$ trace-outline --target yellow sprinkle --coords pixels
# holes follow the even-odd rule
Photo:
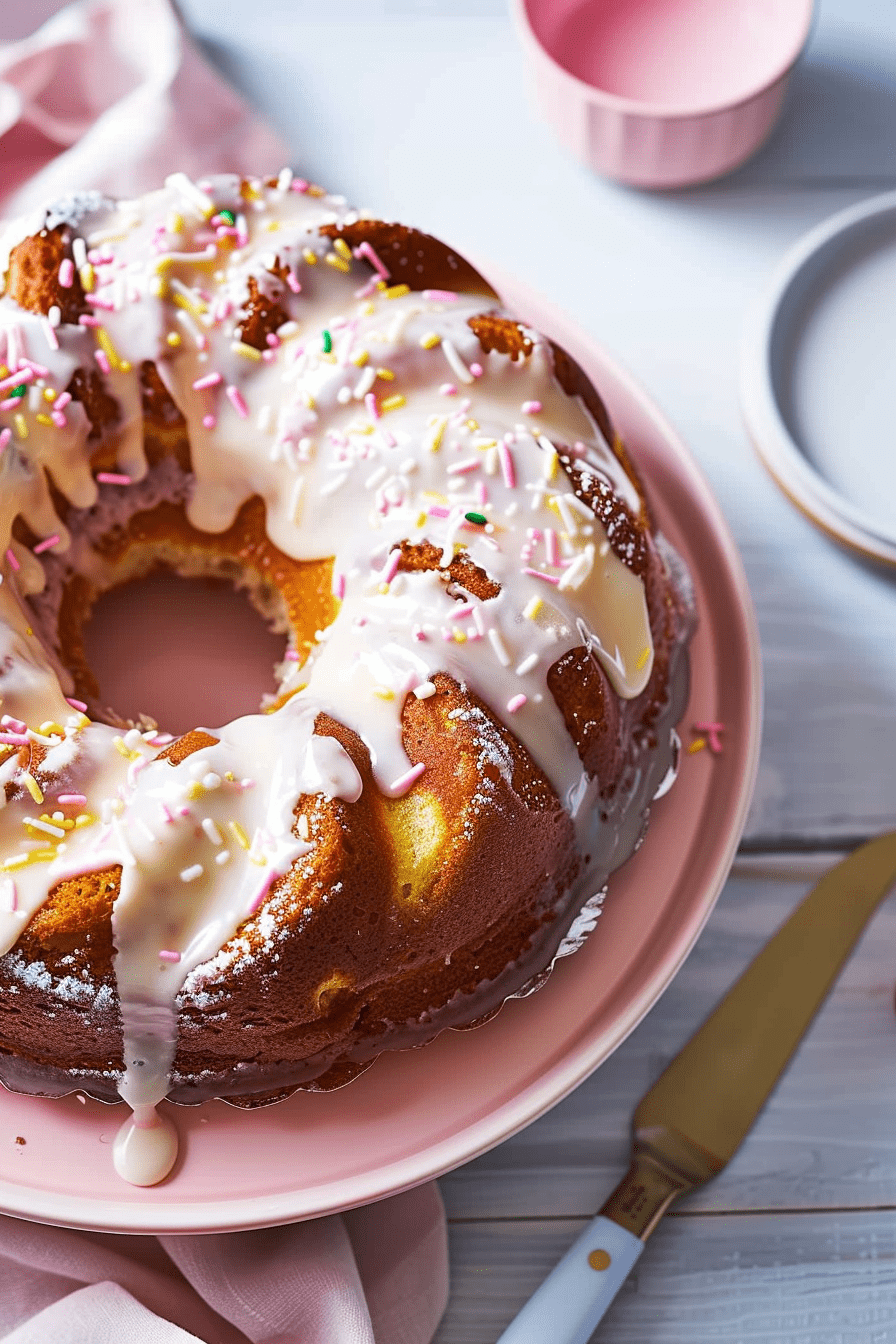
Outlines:
[[[246,180],[241,184],[240,193],[243,199],[251,201],[261,199],[261,193],[256,186]]]
[[[203,785],[200,781],[194,781],[189,787],[187,791],[187,798],[191,801],[195,801],[204,795],[206,791]]]
[[[109,335],[104,328],[100,327],[96,329],[96,335],[100,346],[106,355],[113,369],[118,369],[120,366],[120,362],[117,352]]]
[[[365,316],[373,315],[375,311],[375,306],[370,300],[361,307],[361,314]]]
[[[380,411],[385,412],[400,408],[406,404],[406,397],[402,394],[395,394],[383,400],[380,405]]]
[[[38,413],[35,417],[37,423],[52,428],[54,423],[50,416],[49,416],[44,413]]]
[[[387,368],[378,368],[376,376],[381,379],[387,381],[394,381],[395,375],[393,371]]]
[[[325,262],[342,273],[347,273],[351,270],[349,263],[335,253],[331,252],[325,255]]]
[[[419,343],[422,348],[427,349],[432,349],[441,344],[441,337],[438,333],[430,332],[421,337]]]
[[[389,590],[389,584],[384,582],[380,584],[379,583],[377,591],[382,595],[388,594]]]
[[[178,307],[186,311],[195,316],[199,316],[208,311],[208,306],[201,300],[188,297],[182,293],[176,292],[172,297],[173,303]]]
[[[113,738],[113,744],[118,752],[126,759],[131,761],[139,758],[140,753],[134,750],[129,749],[125,744],[122,736],[117,736]]]
[[[153,296],[159,298],[163,298],[167,296],[168,288],[167,284],[161,276],[157,276],[152,281],[150,285],[150,291]]]
[[[92,292],[95,282],[95,273],[93,265],[88,262],[79,269],[79,277],[83,290],[87,293]]]
[[[352,253],[350,247],[343,238],[339,237],[334,240],[333,245],[334,250],[344,259],[350,263],[352,259]]]
[[[24,440],[28,438],[28,428],[24,417],[20,412],[13,415],[13,420],[17,435],[20,440]]]
[[[167,334],[166,338],[166,342],[170,347],[175,348],[179,347],[182,343],[182,339],[179,333],[172,331]]]
[[[0,378],[6,378],[10,375],[10,370],[6,364],[2,364],[0,367]]]
[[[526,605],[523,610],[523,615],[526,619],[533,620],[537,617],[544,605],[543,600],[537,596],[533,596]]]
[[[467,642],[467,637],[466,633],[456,628],[453,633],[454,642],[460,644]]]
[[[301,394],[305,406],[310,410],[315,410],[315,403],[314,399],[308,391],[303,390]]]
[[[447,417],[443,416],[437,419],[432,428],[432,433],[429,442],[429,450],[434,453],[440,448],[447,425]]]
[[[126,373],[131,371],[133,366],[130,361],[124,360],[119,360],[119,367],[122,372]]]
[[[316,254],[310,248],[305,248],[302,253],[303,257],[307,264],[312,265],[317,264],[318,259]]]
[[[372,693],[383,701],[391,701],[395,699],[394,692],[390,689],[385,687],[377,686]]]
[[[384,289],[384,294],[387,299],[395,299],[406,295],[411,292],[408,284],[397,284]]]
[[[182,232],[184,227],[183,217],[179,213],[173,212],[169,217],[166,227],[167,231],[172,234]]]
[[[689,754],[693,754],[705,748],[706,744],[706,740],[700,736],[691,743],[688,749]]]
[[[636,665],[637,670],[643,669],[650,657],[650,650],[649,646],[644,648],[638,658]]]
[[[479,422],[471,418],[464,422],[466,428],[474,432],[480,429]]]
[[[552,447],[552,452],[546,453],[543,466],[543,473],[546,480],[551,481],[555,479],[558,462],[558,455],[556,449]]]
[[[231,350],[246,358],[250,359],[257,362],[261,360],[261,352],[253,347],[241,341],[235,341],[231,343]]]
[[[369,358],[368,350],[362,350],[352,357],[351,362],[358,367],[363,367],[367,362]]]
[[[241,847],[247,850],[250,848],[250,842],[243,827],[236,821],[232,821],[228,823],[228,828]]]
[[[27,866],[31,860],[31,855],[22,854],[14,856],[0,863],[0,870],[7,872],[11,872],[16,871]]]
[[[277,220],[270,220],[267,225],[267,230],[272,232],[277,231],[281,228],[281,222]]]
[[[38,730],[42,735],[49,736],[55,734],[62,736],[64,735],[64,730],[59,724],[54,721],[46,721],[40,725]]]
[[[306,194],[313,197],[319,198],[327,194],[321,186],[312,185],[308,187]]]
[[[473,446],[479,450],[486,451],[497,446],[497,440],[491,439],[481,439],[476,441]]]
[[[43,391],[43,399],[49,403],[55,401],[57,394],[56,390],[50,387],[46,387]]]
[[[43,803],[44,799],[43,793],[35,778],[28,771],[23,771],[21,777],[24,785],[35,802],[39,804]]]
[[[80,829],[90,825],[95,824],[96,820],[95,816],[89,813],[82,813],[77,815],[74,822],[75,828]]]
[[[428,515],[426,511],[421,511],[418,515],[416,521],[416,527],[421,528],[426,525]]]

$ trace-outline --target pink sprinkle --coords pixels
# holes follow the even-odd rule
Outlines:
[[[176,810],[180,816],[185,817],[190,817],[192,814],[191,810],[189,806],[183,806]]]
[[[413,638],[419,642],[426,642],[427,636],[421,627],[415,627],[413,630]]]
[[[115,311],[115,304],[110,300],[94,294],[89,294],[85,296],[87,301],[92,307],[107,311]]]
[[[448,302],[457,300],[457,296],[456,292],[438,289],[428,289],[423,291],[423,298],[432,301],[443,301]]]
[[[297,650],[289,648],[284,652],[284,660],[288,661],[297,662],[299,661],[299,655]]]
[[[105,351],[99,349],[94,352],[94,357],[97,364],[104,374],[109,374],[111,371],[111,365]]]
[[[13,397],[0,402],[0,410],[7,411],[5,410],[20,409],[20,402],[18,398]]]
[[[367,259],[378,273],[382,279],[387,280],[390,278],[390,273],[376,253],[369,242],[365,240],[354,250],[355,257],[363,257]]]
[[[274,332],[269,332],[266,336],[266,344],[273,350],[277,348],[281,345],[281,341],[278,335]]]
[[[101,326],[101,322],[99,318],[90,314],[81,314],[78,319],[78,324],[83,327],[92,328],[97,328]]]
[[[446,474],[466,474],[477,470],[480,465],[480,458],[469,458],[457,463],[453,463],[446,468]]]
[[[54,328],[47,318],[42,318],[41,325],[47,343],[51,350],[55,351],[59,349],[59,342]]]
[[[59,543],[61,538],[58,533],[53,535],[43,540],[33,547],[33,553],[36,555],[43,553]]]
[[[273,870],[267,877],[263,885],[250,904],[248,911],[250,915],[255,914],[260,908],[268,894],[269,891],[278,874]]]
[[[201,377],[195,380],[192,385],[195,390],[200,390],[217,385],[223,381],[222,375],[215,371]]]
[[[462,603],[457,605],[449,614],[449,620],[458,620],[473,615],[473,607],[468,603]]]
[[[381,417],[374,393],[370,392],[364,396],[365,405],[372,419],[377,420]]]
[[[401,796],[407,792],[415,781],[425,772],[426,767],[425,763],[421,762],[412,767],[403,775],[393,782],[390,788],[390,794],[396,797]]]
[[[309,182],[302,178],[294,178],[291,184],[291,190],[303,194],[307,192],[309,188]]]
[[[50,417],[53,423],[59,428],[63,428],[67,426],[67,419],[61,412],[54,410],[50,412]]]
[[[40,377],[46,377],[50,372],[48,368],[40,364],[29,358],[25,358],[20,361],[19,373],[21,373],[23,367],[30,369],[35,376]]]
[[[72,399],[71,394],[64,390],[55,400],[54,405],[56,410],[61,411],[65,409],[70,403]]]
[[[154,745],[166,745],[173,741],[174,739],[173,735],[169,733],[157,733],[154,739]]]
[[[721,753],[722,749],[722,744],[720,735],[724,730],[724,724],[717,722],[707,722],[705,723],[695,723],[693,726],[695,730],[706,734],[708,744],[711,752],[715,754]]]
[[[515,713],[527,703],[527,696],[521,693],[511,698],[507,705],[507,710],[511,713]]]
[[[25,733],[27,730],[27,724],[20,720],[9,715],[3,715],[0,719],[0,726],[14,733]]]
[[[12,434],[10,429],[7,427],[0,432],[0,453],[4,450],[10,441]]]
[[[212,414],[206,414],[202,419],[202,423],[205,428],[211,430],[215,428],[217,423],[216,417]]]
[[[10,547],[6,552],[6,557],[11,567],[15,571],[19,571],[21,567],[20,563]]]
[[[484,481],[480,480],[476,484],[476,491],[477,501],[482,507],[488,504],[488,494],[487,487]]]
[[[127,486],[132,483],[132,479],[129,475],[120,473],[99,472],[96,477],[97,483]]]
[[[344,599],[346,587],[345,575],[341,573],[334,573],[332,589],[333,595],[340,601]]]
[[[516,482],[515,472],[513,460],[510,450],[505,442],[501,441],[498,446],[498,454],[505,485],[510,489],[515,488]]]
[[[432,505],[428,510],[428,515],[434,517],[441,518],[445,518],[449,516],[451,511],[447,506],[439,505]]]
[[[66,697],[67,703],[80,712],[86,712],[87,707],[86,703],[77,699],[69,697]]]
[[[17,733],[0,733],[0,745],[13,745],[18,746],[27,745],[30,739],[26,735]]]
[[[296,275],[292,271],[288,271],[286,278],[286,282],[290,290],[296,294],[300,293],[302,288],[301,284]]]
[[[4,392],[15,387],[30,383],[37,376],[34,370],[30,368],[26,368],[13,373],[0,381],[0,392]]]
[[[559,567],[561,560],[556,531],[552,528],[545,529],[545,543],[548,563],[552,566]]]
[[[456,385],[449,383],[445,383],[440,386],[439,391],[441,395],[450,396],[456,395],[457,391]]]
[[[181,959],[181,954],[176,951],[163,949],[159,951],[159,960],[174,964],[179,963]]]
[[[473,363],[469,366],[470,372],[476,379],[483,375],[483,367],[478,363]]]
[[[245,401],[239,389],[233,385],[228,385],[225,393],[239,416],[244,419],[248,418],[249,412]]]
[[[559,578],[533,568],[526,567],[521,571],[528,576],[536,577],[553,585],[559,584]]]
[[[57,796],[57,801],[60,805],[85,806],[88,800],[86,795],[79,793],[64,793]]]
[[[542,403],[537,400],[532,400],[522,403],[521,409],[522,413],[530,415],[538,414],[542,409]]]
[[[401,550],[397,548],[391,551],[381,575],[381,582],[389,584],[396,575],[401,558]]]
[[[58,276],[60,287],[67,288],[71,287],[74,277],[74,264],[71,258],[64,258],[60,263]]]

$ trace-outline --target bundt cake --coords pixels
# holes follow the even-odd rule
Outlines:
[[[169,178],[163,189],[129,202],[79,194],[7,228],[0,254],[0,862],[0,1077],[11,1090],[126,1100],[149,1131],[160,1099],[263,1104],[299,1088],[346,1083],[386,1048],[408,1047],[487,1016],[549,963],[577,912],[640,841],[649,804],[674,763],[676,722],[686,701],[691,602],[684,568],[654,527],[643,487],[595,389],[567,353],[504,312],[488,284],[459,255],[420,231],[366,217],[286,170],[271,180]],[[125,722],[103,705],[82,635],[98,596],[157,570],[226,578],[243,589],[285,639],[269,702],[229,724],[198,727],[175,739],[147,717]]]

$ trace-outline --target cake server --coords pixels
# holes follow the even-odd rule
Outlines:
[[[632,1162],[627,1175],[575,1243],[499,1339],[498,1344],[585,1344],[644,1249],[644,1244],[674,1200],[708,1181],[726,1166],[757,1117],[871,915],[896,881],[896,835],[894,831],[862,845],[825,875],[753,961],[727,995],[638,1104],[634,1114]]]

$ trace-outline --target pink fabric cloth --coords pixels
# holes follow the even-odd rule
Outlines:
[[[154,1238],[77,1232],[0,1217],[0,1337],[10,1344],[182,1344],[194,1340],[222,1344],[429,1344],[448,1299],[445,1217],[434,1183],[369,1207],[307,1223],[242,1233]],[[189,43],[166,0],[92,0],[63,10],[31,37],[0,49],[0,210],[7,218],[74,191],[95,188],[126,196],[160,185],[166,174],[179,169],[197,177],[212,171],[276,172],[288,159],[285,147],[207,67]]]

